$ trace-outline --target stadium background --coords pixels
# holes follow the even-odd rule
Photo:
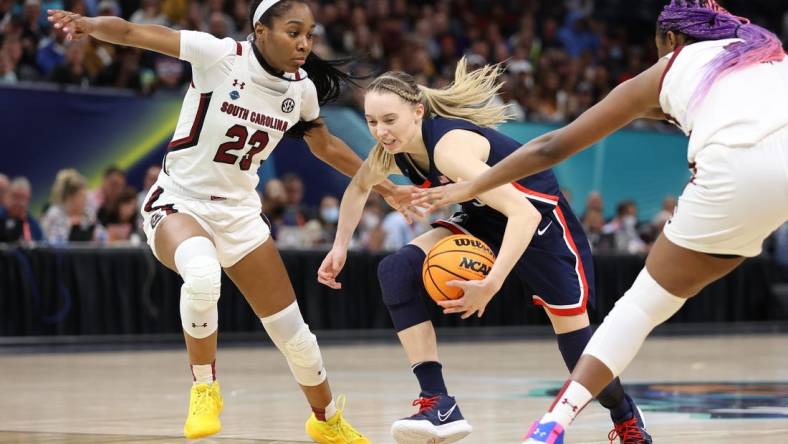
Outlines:
[[[29,220],[46,219],[54,180],[59,170],[73,167],[86,178],[90,190],[86,215],[91,243],[70,242],[47,231],[50,223],[27,239],[6,228],[4,251],[18,254],[7,263],[18,265],[20,250],[31,256],[55,245],[64,256],[73,248],[89,248],[97,255],[112,255],[122,246],[146,256],[138,218],[123,221],[105,220],[113,202],[103,198],[108,168],[117,168],[118,187],[144,195],[146,171],[160,163],[176,122],[184,89],[190,81],[189,65],[168,57],[130,48],[114,47],[90,39],[69,43],[45,21],[45,9],[64,7],[91,15],[119,15],[137,23],[157,23],[184,29],[199,29],[221,37],[244,39],[249,32],[246,1],[127,0],[15,1],[0,1],[0,80],[3,159],[0,170],[8,179],[24,177],[33,185],[26,209]],[[356,56],[346,68],[362,78],[391,69],[405,69],[426,85],[441,86],[450,81],[456,60],[464,55],[471,65],[502,62],[504,87],[500,98],[517,118],[499,129],[523,142],[572,119],[620,83],[654,62],[653,21],[662,1],[459,1],[418,2],[377,0],[368,2],[340,1],[310,2],[318,21],[315,51],[325,57]],[[686,140],[672,125],[643,119],[554,168],[565,193],[585,225],[600,265],[598,283],[610,270],[621,270],[620,261],[635,261],[632,270],[611,280],[617,282],[598,309],[602,315],[629,283],[690,175],[686,166]],[[301,140],[285,139],[261,168],[259,191],[281,247],[297,255],[322,250],[331,242],[335,226],[323,210],[335,207],[348,179],[319,162]],[[372,196],[352,248],[372,263],[426,229],[428,220],[410,228],[378,198]],[[763,256],[753,261],[766,274],[764,304],[745,320],[779,319],[784,312],[782,277],[788,257],[788,230],[784,226],[766,245]],[[323,108],[322,115],[330,128],[364,158],[373,143],[359,109],[365,80],[357,87],[349,87],[335,104]],[[788,38],[788,15],[780,1],[727,1],[723,5]],[[10,282],[53,281],[53,291],[61,278],[34,267],[32,274],[8,272],[4,296],[23,300],[34,293],[43,300],[57,300],[62,294],[28,290],[11,294]],[[369,272],[357,293],[375,299],[378,292],[373,273]],[[311,281],[315,264],[311,258],[295,272],[295,282]],[[313,300],[325,290],[311,285],[299,292],[299,298]],[[734,284],[724,291],[724,299],[734,301],[741,294]],[[736,320],[739,315],[732,309],[711,320]],[[338,318],[331,328],[359,327]],[[80,290],[69,289],[70,299],[79,300]],[[702,311],[686,320],[705,321]],[[124,223],[127,229],[106,229]],[[36,332],[36,327],[15,332]],[[6,210],[0,216],[13,220]],[[233,331],[242,327],[224,324]]]

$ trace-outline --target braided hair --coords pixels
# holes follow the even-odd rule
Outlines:
[[[773,33],[757,25],[751,23],[749,19],[731,14],[714,0],[672,0],[664,8],[657,21],[657,30],[664,35],[669,31],[683,34],[693,41],[701,41],[737,38],[742,40],[726,46],[724,51],[716,57],[707,65],[705,74],[698,88],[693,94],[690,103],[690,110],[698,105],[707,94],[715,80],[727,73],[758,63],[782,60],[785,55],[781,42]]]
[[[368,93],[373,91],[393,93],[410,104],[424,104],[426,116],[438,116],[465,120],[480,126],[493,127],[510,119],[506,105],[491,103],[503,84],[498,81],[501,71],[500,65],[488,65],[468,73],[464,56],[457,64],[454,81],[445,88],[436,89],[417,84],[412,75],[399,71],[391,71],[383,74],[371,82],[367,88]],[[394,157],[378,143],[370,153],[370,164],[380,172],[387,173],[393,168]]]

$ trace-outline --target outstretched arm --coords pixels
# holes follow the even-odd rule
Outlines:
[[[601,101],[586,111],[567,126],[533,139],[490,169],[474,179],[442,187],[421,191],[420,196],[413,204],[429,204],[431,210],[438,207],[467,200],[485,191],[547,169],[614,132],[639,117],[653,116],[659,105],[659,83],[667,61],[663,59],[636,77],[621,84]]]
[[[335,289],[341,288],[341,284],[337,282],[336,278],[344,265],[348,246],[359,221],[370,192],[373,186],[378,184],[384,180],[386,176],[373,170],[367,160],[353,177],[342,198],[336,235],[333,246],[323,261],[318,271],[318,281],[323,284]]]
[[[362,165],[362,161],[344,141],[330,133],[323,122],[318,122],[321,124],[311,129],[305,134],[304,138],[312,153],[321,160],[338,171],[348,176],[354,176]],[[384,177],[380,182],[375,184],[372,189],[383,197],[391,207],[402,213],[408,222],[412,223],[413,219],[422,215],[418,209],[411,207],[411,201],[415,193],[415,187],[409,186],[398,186]]]
[[[76,40],[88,35],[100,40],[116,44],[141,48],[161,53],[177,58],[180,54],[180,33],[167,27],[157,25],[135,24],[118,17],[85,17],[68,11],[58,10],[48,10],[48,19],[55,27],[63,30],[67,35],[68,40]]]

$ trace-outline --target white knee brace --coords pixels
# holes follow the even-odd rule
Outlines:
[[[199,339],[207,337],[214,333],[218,327],[218,316],[217,303],[220,296],[221,268],[216,255],[216,249],[209,239],[202,237],[192,237],[181,243],[176,250],[175,255],[176,266],[184,282],[181,288],[180,309],[181,319],[183,328],[189,336]]]
[[[326,380],[326,372],[323,366],[323,359],[315,335],[311,333],[307,324],[305,324],[296,302],[293,302],[290,306],[275,314],[261,319],[262,324],[269,336],[277,347],[285,356],[290,369],[298,383],[304,386],[317,386]]]
[[[586,346],[584,353],[593,356],[601,361],[613,372],[614,376],[619,376],[629,364],[641,347],[647,336],[654,328],[667,320],[681,308],[686,300],[671,294],[657,283],[644,267],[630,289],[617,302]]]

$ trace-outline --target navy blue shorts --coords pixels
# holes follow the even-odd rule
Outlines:
[[[534,304],[543,306],[552,314],[562,316],[571,316],[585,313],[588,304],[594,304],[594,279],[593,262],[589,244],[580,224],[565,204],[561,203],[551,211],[542,211],[542,220],[530,244],[512,271],[519,279],[524,288],[530,293]],[[504,233],[501,227],[484,217],[459,211],[450,218],[436,221],[431,226],[447,228],[454,234],[470,234],[482,240],[498,253]]]

